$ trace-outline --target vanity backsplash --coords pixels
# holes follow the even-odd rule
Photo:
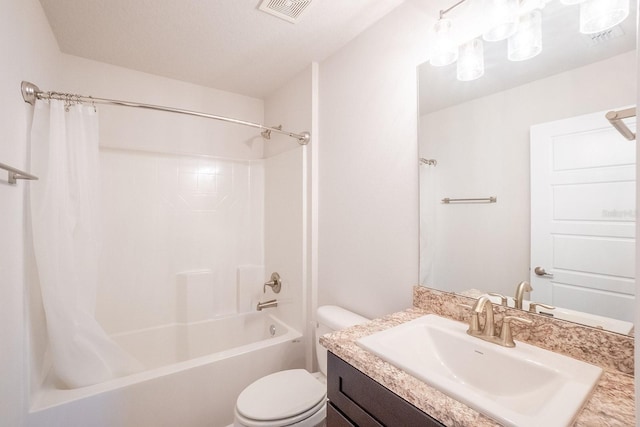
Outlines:
[[[514,339],[518,340],[589,363],[630,375],[634,375],[634,337],[623,335],[552,318],[498,305],[494,305],[496,322],[500,323],[505,315],[514,316],[533,321],[532,325],[522,325],[514,322],[512,326]],[[413,306],[444,317],[464,322],[468,322],[471,316],[469,306],[474,305],[474,298],[439,291],[421,286],[415,286],[413,293]]]

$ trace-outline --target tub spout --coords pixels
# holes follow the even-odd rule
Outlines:
[[[277,307],[277,301],[278,300],[275,299],[271,300],[263,302],[258,302],[257,306],[257,310],[260,311],[265,308],[268,308]]]

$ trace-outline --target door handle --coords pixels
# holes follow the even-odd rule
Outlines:
[[[536,268],[535,266],[534,272],[536,275],[549,278],[553,278],[554,275],[551,273],[547,273],[543,267],[537,266]]]

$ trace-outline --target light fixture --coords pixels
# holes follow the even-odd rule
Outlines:
[[[457,61],[457,78],[461,81],[475,80],[484,74],[484,56],[482,40],[489,41],[497,41],[507,39],[507,56],[510,61],[523,61],[539,55],[542,50],[542,10],[551,0],[479,0],[471,2],[481,8],[469,9],[467,13],[475,16],[460,20],[465,24],[459,25],[444,16],[468,0],[457,0],[451,7],[440,11],[440,16],[434,27],[434,36],[432,40],[430,63],[434,66],[444,66]],[[559,0],[566,5],[580,5],[580,32],[588,34],[601,32],[613,27],[626,19],[629,14],[630,0]],[[472,37],[479,37],[455,47],[454,40],[467,40]]]
[[[461,81],[469,81],[474,80],[480,77],[484,74],[484,56],[482,39],[476,38],[459,46],[457,69],[457,79]]]
[[[542,15],[541,11],[536,9],[521,15],[518,20],[518,29],[516,33],[508,39],[508,59],[512,61],[521,61],[529,59],[539,54],[542,50]]]
[[[433,47],[430,59],[430,64],[434,66],[444,66],[455,62],[458,56],[458,48],[451,38],[451,33],[452,21],[449,19],[441,17],[435,25],[434,28],[434,36]]]
[[[517,26],[517,16],[519,0],[486,0],[486,10],[489,15],[488,20],[492,23],[493,27],[483,34],[483,39],[490,42],[504,40],[511,36],[516,32]]]
[[[629,14],[629,0],[586,0],[580,4],[580,32],[586,34],[598,33],[614,26],[626,19]]]

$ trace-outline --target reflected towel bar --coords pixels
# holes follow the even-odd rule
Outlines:
[[[33,180],[38,180],[38,177],[28,173],[12,167],[2,163],[0,163],[0,169],[6,170],[8,173],[8,184],[16,184],[18,179]]]
[[[631,142],[637,138],[634,132],[632,132],[622,120],[623,119],[634,117],[636,116],[636,107],[630,108],[618,111],[611,111],[607,112],[605,116],[612,126],[624,137]]]
[[[482,198],[460,198],[456,199],[452,198],[446,198],[442,199],[442,203],[446,204],[455,203],[496,203],[497,201],[497,197],[493,196],[492,197]]]

